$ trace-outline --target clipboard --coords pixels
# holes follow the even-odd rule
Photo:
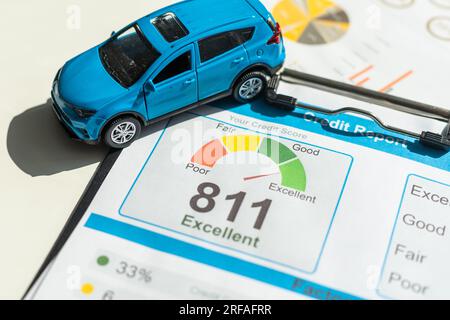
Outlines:
[[[331,115],[349,112],[362,114],[371,118],[382,127],[388,130],[414,137],[424,144],[432,148],[448,150],[450,146],[450,110],[440,108],[378,92],[319,77],[289,69],[285,70],[271,79],[266,92],[266,101],[275,107],[290,111],[300,108],[313,110],[317,112]],[[303,104],[295,98],[278,92],[279,81],[288,81],[340,94],[344,93],[356,98],[365,99],[369,98],[383,106],[400,111],[429,118],[446,123],[446,127],[442,133],[435,133],[429,132],[415,133],[399,128],[389,126],[369,112],[352,108],[346,108],[335,110],[328,110]],[[99,166],[86,188],[83,194],[37,273],[22,298],[25,298],[63,247],[82,218],[108,174],[121,154],[121,150],[111,150]]]
[[[56,240],[33,279],[31,283],[22,297],[23,300],[38,281],[49,265],[57,255],[69,238],[75,228],[78,224],[97,193],[104,180],[120,155],[121,151],[112,149],[106,156],[102,162],[100,163],[93,176],[89,182],[76,206],[70,215],[66,223],[59,234]]]

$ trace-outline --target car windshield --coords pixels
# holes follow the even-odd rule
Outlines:
[[[152,45],[142,33],[137,25],[134,25],[112,38],[100,48],[100,55],[103,65],[108,72],[118,83],[127,88],[131,86],[139,80],[146,71],[161,55]]]

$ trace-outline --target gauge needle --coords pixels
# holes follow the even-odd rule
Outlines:
[[[255,179],[271,176],[281,174],[278,172],[275,173],[265,174],[253,176],[247,177],[244,178],[244,181],[254,180]]]

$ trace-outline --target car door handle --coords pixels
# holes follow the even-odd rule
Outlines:
[[[232,62],[236,63],[239,63],[243,61],[244,61],[244,57],[239,57],[241,58],[237,58]]]
[[[195,80],[193,77],[192,79],[186,80],[184,83],[187,85],[191,84],[195,82]]]

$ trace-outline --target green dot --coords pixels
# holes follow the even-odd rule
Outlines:
[[[101,256],[97,258],[97,261],[98,265],[102,266],[106,266],[109,262],[109,258],[106,256]]]

